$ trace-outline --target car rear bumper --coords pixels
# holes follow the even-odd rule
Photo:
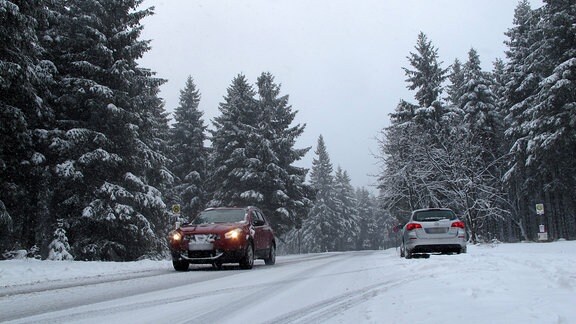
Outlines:
[[[439,252],[441,253],[456,252],[458,253],[466,250],[466,243],[465,239],[456,237],[457,238],[437,239],[412,239],[407,242],[405,242],[407,250],[411,253],[430,253]]]

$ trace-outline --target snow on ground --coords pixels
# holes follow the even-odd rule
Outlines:
[[[162,269],[172,269],[172,264],[167,261],[156,261],[146,260],[134,262],[95,262],[73,261],[44,261],[33,259],[25,259],[21,260],[12,260],[0,261],[0,287],[29,284],[43,283],[52,281],[65,282],[74,279],[90,278],[95,279],[112,275],[116,276],[129,275],[136,273],[140,273],[153,272]]]
[[[264,266],[259,260],[254,269],[248,271],[231,268],[221,271],[195,266],[187,273],[174,272],[169,261],[144,261],[123,263],[20,260],[0,261],[0,309],[14,310],[14,314],[3,319],[19,322],[131,323],[136,321],[140,323],[246,323],[449,323],[576,323],[576,241],[561,241],[552,243],[524,243],[469,246],[467,255],[433,255],[429,258],[407,260],[399,257],[396,250],[372,251],[279,257],[276,266]],[[43,297],[43,292],[10,294],[11,289],[42,286],[47,296]],[[113,298],[89,297],[82,303],[82,294],[115,294],[115,289],[125,292]],[[32,300],[38,306],[36,311],[29,314],[15,309]],[[76,294],[77,304],[69,302],[65,308],[57,306],[72,294]],[[118,278],[117,282],[101,283],[102,278]],[[155,288],[147,290],[144,285],[155,282]],[[141,286],[137,292],[129,293],[134,286]],[[67,288],[68,281],[75,283]]]

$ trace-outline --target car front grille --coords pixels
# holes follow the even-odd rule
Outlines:
[[[217,235],[215,234],[191,234],[185,236],[185,239],[190,242],[201,243],[210,243],[217,239]]]

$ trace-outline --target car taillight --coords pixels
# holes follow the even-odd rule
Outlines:
[[[415,223],[410,223],[406,225],[406,229],[409,231],[420,228],[422,228],[421,224]]]
[[[465,226],[464,222],[460,221],[455,221],[457,222],[452,223],[451,227],[455,227],[464,229],[465,227]]]

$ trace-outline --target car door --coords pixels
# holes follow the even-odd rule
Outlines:
[[[272,232],[271,228],[265,219],[262,213],[258,210],[253,210],[252,215],[253,222],[252,224],[255,231],[254,239],[255,243],[255,249],[259,251],[268,249],[271,241]]]

